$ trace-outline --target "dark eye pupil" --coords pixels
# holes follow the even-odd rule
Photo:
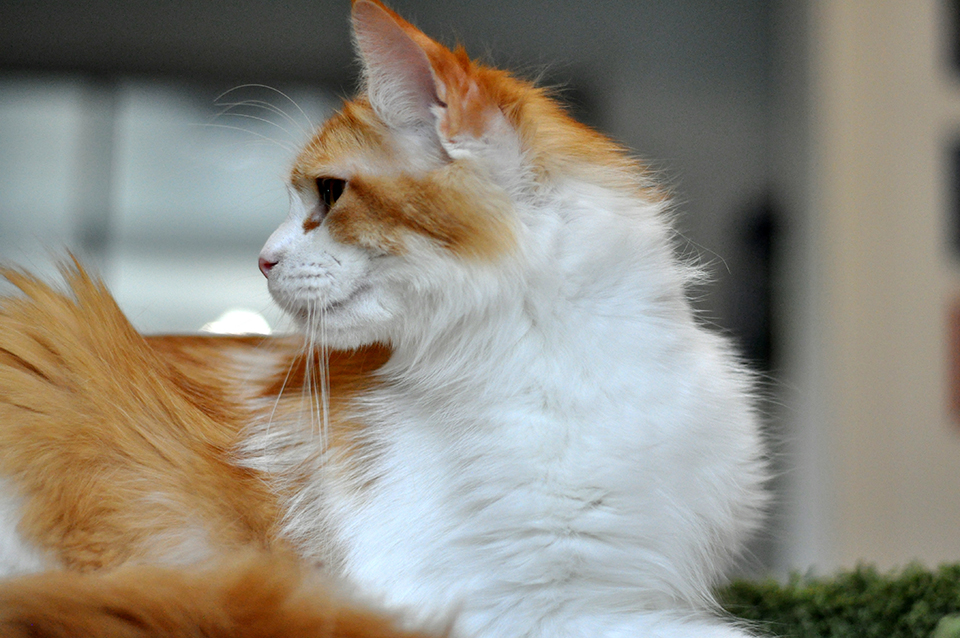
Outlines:
[[[345,186],[344,180],[329,178],[319,178],[316,180],[320,198],[323,202],[328,210],[335,204],[342,194]]]

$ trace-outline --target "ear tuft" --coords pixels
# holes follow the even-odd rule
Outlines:
[[[433,106],[443,105],[437,93],[437,82],[424,46],[439,46],[376,0],[354,0],[352,10],[352,21],[355,40],[363,64],[367,95],[372,106],[385,121],[398,126],[414,125],[431,121]]]

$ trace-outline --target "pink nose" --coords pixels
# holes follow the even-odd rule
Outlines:
[[[259,268],[265,277],[269,278],[269,272],[278,262],[268,260],[261,256],[258,262]]]

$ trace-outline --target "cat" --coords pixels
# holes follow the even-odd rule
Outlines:
[[[0,585],[2,635],[285,635],[521,637],[746,637],[750,632],[715,614],[710,591],[761,523],[767,475],[751,376],[724,339],[699,325],[685,293],[699,272],[677,258],[667,214],[671,202],[648,172],[619,146],[571,118],[546,91],[437,43],[377,0],[352,1],[353,38],[363,66],[363,89],[324,124],[295,159],[289,178],[290,211],[258,257],[272,296],[302,327],[302,337],[140,337],[100,283],[75,262],[63,267],[67,293],[15,269],[3,272],[23,293],[1,300],[0,321],[0,566],[10,578]]]

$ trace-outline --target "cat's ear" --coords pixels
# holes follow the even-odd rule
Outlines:
[[[438,83],[425,47],[439,46],[378,1],[354,0],[352,10],[353,32],[363,65],[366,91],[371,104],[381,117],[390,124],[405,126],[428,122],[433,116],[433,109],[443,104],[438,91]]]
[[[390,124],[398,126],[431,124],[449,151],[455,138],[479,137],[491,123],[491,117],[500,118],[500,111],[476,77],[476,68],[462,49],[453,52],[431,39],[377,0],[354,0],[352,14],[354,35],[363,64],[368,98],[380,117]]]

